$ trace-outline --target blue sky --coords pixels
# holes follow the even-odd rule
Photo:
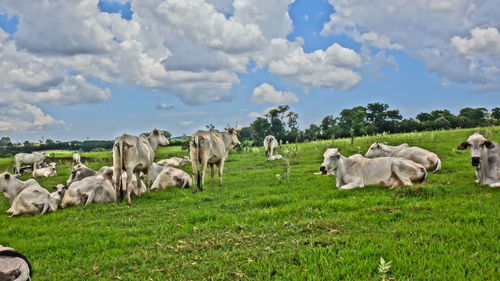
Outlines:
[[[0,1],[0,78],[0,135],[9,135],[16,141],[37,140],[43,137],[63,140],[82,139],[111,139],[125,132],[135,134],[157,128],[171,131],[175,135],[190,134],[210,123],[221,129],[227,124],[245,126],[268,109],[281,104],[289,104],[292,111],[299,113],[299,124],[302,129],[330,114],[337,115],[342,109],[374,102],[382,102],[400,110],[404,117],[414,117],[417,113],[446,108],[456,113],[462,107],[485,107],[489,109],[500,105],[500,16],[493,1],[484,1],[483,5],[476,6],[473,1],[419,1],[404,6],[393,0],[350,3],[334,0],[276,0],[270,8],[264,0],[235,0],[61,1],[46,3],[35,1]]]

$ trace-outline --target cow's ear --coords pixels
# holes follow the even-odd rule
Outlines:
[[[484,145],[489,149],[493,149],[495,146],[491,141],[487,140],[484,142]]]
[[[233,134],[234,132],[234,128],[228,128],[228,132],[229,134]]]
[[[8,173],[7,172],[4,176],[6,180],[10,179],[10,174]]]
[[[462,142],[462,143],[458,145],[457,149],[462,150],[466,149],[471,145],[466,141]]]
[[[341,148],[338,148],[338,152],[342,151],[341,150]]]
[[[160,134],[159,130],[155,129],[152,131],[153,135],[159,135]]]
[[[57,190],[57,186],[53,186],[52,188],[53,190]]]

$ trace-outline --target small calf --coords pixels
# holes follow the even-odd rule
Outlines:
[[[32,175],[34,178],[39,177],[50,177],[55,176],[57,175],[56,168],[56,164],[55,162],[51,162],[48,167],[42,168],[37,169],[33,171]]]

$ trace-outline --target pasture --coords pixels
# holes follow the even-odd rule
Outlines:
[[[471,129],[377,136],[356,138],[353,145],[346,139],[282,146],[277,152],[283,154],[285,149],[298,149],[298,156],[290,167],[289,178],[285,176],[283,162],[266,162],[263,147],[232,151],[225,167],[223,188],[207,183],[205,192],[192,194],[190,189],[173,188],[149,193],[134,199],[130,208],[125,201],[114,204],[92,204],[87,207],[68,208],[42,216],[24,216],[12,218],[7,216],[8,200],[2,196],[0,200],[0,243],[17,249],[29,258],[34,268],[35,280],[339,280],[382,280],[378,268],[380,257],[392,263],[386,278],[392,280],[496,280],[500,274],[500,235],[499,214],[500,190],[477,185],[469,152],[456,150],[456,146],[476,130]],[[360,152],[364,154],[374,140],[394,145],[404,142],[422,147],[438,154],[443,163],[441,172],[429,175],[426,183],[416,186],[391,189],[375,186],[349,191],[336,190],[333,177],[314,175],[323,160],[323,153],[327,147],[340,147],[344,156]],[[57,177],[38,179],[45,188],[67,181],[71,164],[59,164]],[[111,164],[111,153],[81,153],[92,160],[86,164],[94,169]],[[188,154],[179,147],[168,147],[157,150],[157,159]],[[500,142],[500,126],[480,129],[482,134],[494,141]],[[12,159],[0,159],[0,170],[12,170]],[[62,158],[72,153],[57,152]],[[190,173],[191,167],[187,165],[182,168]]]

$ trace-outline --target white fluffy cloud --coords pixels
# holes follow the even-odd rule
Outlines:
[[[64,121],[57,120],[46,114],[38,107],[28,104],[20,102],[15,102],[7,104],[0,103],[0,132],[15,133],[42,130],[54,125],[63,125]]]
[[[182,126],[190,126],[194,124],[194,122],[189,120],[185,121],[181,121],[180,124]]]
[[[254,89],[251,96],[251,102],[259,104],[278,104],[295,103],[299,101],[299,99],[293,92],[283,91],[278,91],[271,85],[266,83],[262,83],[262,84]]]
[[[500,18],[498,12],[498,1],[493,0],[482,1],[480,5],[475,1],[469,0],[441,0],[401,1],[397,0],[377,1],[328,0],[336,11],[330,17],[330,21],[325,24],[321,33],[323,35],[343,34],[349,36],[366,47],[376,48],[380,50],[395,49],[401,49],[420,59],[426,64],[429,71],[438,75],[446,82],[470,83],[476,86],[478,91],[500,91],[500,77],[498,70],[500,66],[500,57],[498,31],[500,24]]]

